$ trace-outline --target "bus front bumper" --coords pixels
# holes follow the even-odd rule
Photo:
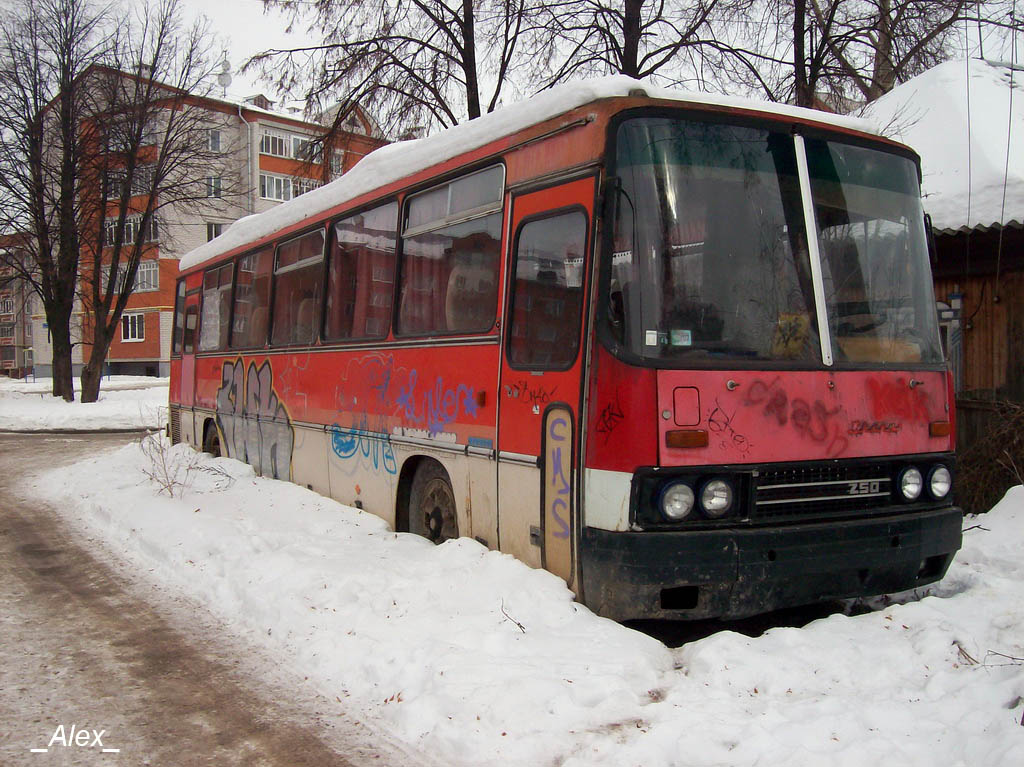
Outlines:
[[[649,618],[679,619],[740,618],[777,609],[823,601],[894,593],[941,580],[961,543],[962,511],[955,506],[903,515],[764,528],[739,528],[681,531],[615,532],[585,527],[580,548],[583,601],[596,613],[618,620]]]

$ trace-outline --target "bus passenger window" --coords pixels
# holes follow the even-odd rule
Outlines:
[[[334,226],[334,238],[329,258],[326,315],[324,325],[324,338],[329,341],[352,339],[385,337],[389,329],[394,282],[398,205],[393,202],[337,222]]]
[[[174,311],[174,327],[172,345],[172,355],[178,355],[182,353],[182,344],[184,324],[185,282],[183,279],[178,281],[176,292],[175,306]]]
[[[200,351],[220,350],[226,348],[228,337],[228,329],[230,306],[230,298],[233,264],[227,264],[218,268],[208,270],[204,275],[202,299],[202,320],[200,331],[199,347]]]
[[[195,334],[198,323],[198,312],[195,305],[188,307],[185,313],[184,322],[183,345],[183,354],[193,354],[195,351]]]
[[[397,335],[413,335],[487,332],[494,326],[497,310],[504,170],[501,166],[494,166],[411,197],[407,208],[400,275]]]
[[[324,237],[323,231],[318,230],[292,240],[278,248],[275,276],[274,310],[272,317],[272,340],[272,345],[311,344],[316,340],[322,283],[322,268]]]
[[[230,341],[232,348],[243,348],[262,347],[266,344],[269,325],[269,306],[270,282],[273,259],[273,248],[268,248],[243,256],[239,261],[234,301],[233,324]]]
[[[577,356],[582,298],[587,222],[584,211],[575,211],[528,222],[521,227],[517,241],[511,315],[511,329],[508,353],[512,366],[536,369],[555,369],[569,367]]]

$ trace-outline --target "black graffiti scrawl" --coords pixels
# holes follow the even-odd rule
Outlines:
[[[291,463],[294,444],[294,433],[290,417],[273,386],[273,373],[270,361],[266,359],[259,368],[253,361],[246,372],[242,358],[223,363],[222,382],[216,397],[216,421],[222,437],[222,443],[228,456],[251,464],[259,475],[281,479],[291,479]]]

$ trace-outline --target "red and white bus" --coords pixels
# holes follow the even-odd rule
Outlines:
[[[291,480],[437,542],[464,535],[563,577],[584,604],[612,618],[742,616],[783,606],[902,590],[939,580],[960,545],[962,514],[952,503],[953,396],[939,341],[916,154],[852,120],[789,107],[661,90],[624,77],[566,86],[426,139],[385,146],[336,182],[247,220],[183,258],[177,291],[170,402],[172,439],[249,462],[264,476]]]

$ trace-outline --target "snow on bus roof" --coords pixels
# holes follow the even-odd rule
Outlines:
[[[263,213],[239,219],[220,236],[183,256],[179,265],[180,271],[188,270],[242,246],[265,238],[280,230],[314,219],[322,213],[367,193],[521,130],[597,100],[627,95],[640,88],[648,97],[702,105],[726,106],[803,119],[863,132],[878,133],[873,123],[860,119],[791,106],[735,97],[662,88],[620,75],[568,83],[552,88],[528,99],[424,138],[388,144],[372,152],[337,180],[304,194]]]

